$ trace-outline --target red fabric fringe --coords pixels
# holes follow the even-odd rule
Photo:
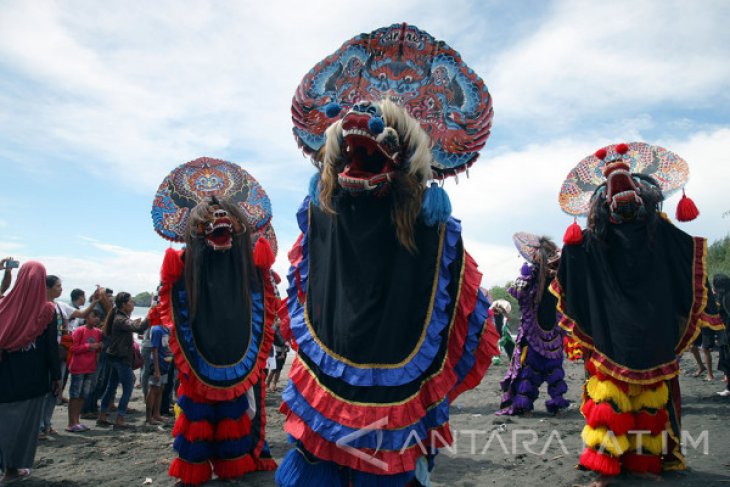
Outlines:
[[[644,473],[649,472],[658,475],[660,474],[662,469],[660,456],[656,455],[641,455],[633,453],[626,453],[620,458],[625,469],[634,473]]]
[[[612,431],[615,435],[620,436],[635,428],[635,420],[633,414],[628,412],[621,413],[617,413],[609,403],[605,402],[596,404],[592,399],[588,398],[580,409],[585,417],[588,425],[593,428],[606,427]]]
[[[245,413],[237,420],[227,418],[223,419],[216,424],[215,437],[216,441],[234,440],[239,439],[250,434],[251,430],[251,421],[247,413]]]
[[[276,461],[272,458],[254,458],[256,466],[256,471],[274,471],[278,468]]]
[[[699,216],[699,211],[693,200],[686,196],[683,188],[683,194],[677,207],[676,212],[676,217],[678,221],[682,222],[686,222],[691,221],[695,219]]]
[[[152,309],[157,309],[159,314],[160,320],[166,326],[171,327],[175,324],[172,313],[171,294],[173,285],[182,275],[184,268],[182,258],[183,250],[177,251],[170,247],[165,252],[160,273],[161,281],[161,287],[159,293],[159,305]]]
[[[292,436],[301,440],[308,452],[323,460],[331,461],[343,466],[378,475],[383,475],[384,471],[379,466],[352,454],[351,452],[324,439],[315,432],[295,414],[291,413],[288,417],[284,429]],[[357,449],[368,455],[387,464],[388,468],[387,475],[393,475],[414,470],[416,466],[416,461],[433,447],[438,448],[443,448],[450,445],[453,441],[448,424],[429,430],[429,435],[422,441],[423,451],[418,443],[404,450],[375,450],[363,448]]]
[[[586,447],[581,456],[579,462],[580,466],[604,475],[611,476],[619,475],[621,471],[621,465],[618,459],[589,447]]]
[[[658,410],[654,415],[646,411],[641,411],[636,414],[636,430],[647,430],[651,432],[651,435],[656,436],[666,429],[667,423],[669,420],[669,416],[667,411],[665,408]]]
[[[259,268],[263,270],[269,270],[275,261],[275,256],[268,241],[263,237],[259,237],[255,245],[253,253],[254,264]]]
[[[185,439],[191,442],[200,441],[209,441],[214,438],[213,427],[211,423],[205,420],[197,421],[191,421],[185,416],[184,412],[181,412],[176,421],[172,433],[173,437],[184,435]]]
[[[592,337],[584,333],[576,322],[565,313],[565,297],[559,280],[555,278],[550,285],[550,292],[558,298],[557,308],[562,314],[559,326],[573,335],[588,354],[603,367],[611,372],[611,377],[619,377],[627,383],[644,384],[650,383],[657,384],[677,376],[679,370],[676,360],[648,370],[637,370],[622,366],[612,361],[600,351],[595,349]],[[675,354],[679,356],[688,348],[699,332],[701,321],[713,329],[722,329],[722,320],[716,315],[708,315],[705,311],[708,297],[705,285],[706,281],[706,240],[699,237],[694,237],[694,252],[693,275],[694,279],[693,300],[693,308],[684,333],[675,348]]]
[[[171,464],[168,472],[169,476],[180,479],[183,484],[196,485],[200,485],[209,481],[212,476],[212,471],[210,463],[206,461],[199,463],[190,463],[176,457]]]
[[[485,321],[480,343],[475,352],[475,362],[472,368],[459,385],[454,388],[449,394],[449,402],[453,403],[456,398],[464,392],[472,389],[480,384],[483,378],[492,362],[492,357],[500,355],[499,349],[497,343],[500,338],[495,326],[492,318],[490,317]]]
[[[253,458],[248,454],[234,459],[218,459],[212,460],[213,464],[213,470],[218,477],[222,479],[233,479],[241,477],[245,474],[256,470],[256,465]]]
[[[468,329],[468,318],[477,303],[477,290],[482,277],[473,259],[465,252],[465,266],[461,292],[455,318],[450,332],[448,354],[440,370],[424,383],[419,394],[404,403],[363,405],[347,402],[324,388],[319,384],[311,371],[305,367],[296,356],[289,375],[294,384],[310,405],[327,418],[351,428],[362,428],[387,416],[389,429],[403,428],[410,425],[421,419],[430,407],[450,394],[458,379],[454,371],[462,355]],[[280,411],[287,413],[288,409],[283,403]]]
[[[583,243],[583,235],[582,230],[579,224],[575,220],[567,229],[564,235],[563,239],[564,245],[579,245]]]

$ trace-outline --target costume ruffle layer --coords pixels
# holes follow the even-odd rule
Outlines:
[[[565,294],[560,282],[556,277],[550,285],[550,292],[558,298],[558,310],[562,315],[560,325],[581,348],[590,352],[590,360],[595,368],[601,372],[614,378],[633,384],[650,384],[663,380],[668,380],[677,376],[679,372],[679,365],[677,359],[649,369],[633,369],[612,360],[593,344],[593,338],[584,332],[576,321],[565,312]],[[683,334],[679,339],[674,349],[675,356],[680,356],[685,352],[700,333],[702,328],[717,330],[724,330],[724,324],[718,315],[711,315],[706,312],[708,297],[706,265],[706,243],[704,239],[694,238],[694,252],[692,273],[693,277],[693,300],[688,321]]]
[[[289,272],[288,304],[291,317],[291,332],[299,348],[299,355],[295,358],[281,409],[287,416],[285,428],[302,451],[289,452],[276,477],[280,485],[290,485],[290,473],[317,462],[318,472],[325,476],[334,475],[325,465],[329,462],[353,470],[354,478],[370,474],[378,483],[357,482],[353,485],[405,485],[413,476],[419,460],[426,456],[431,447],[439,448],[448,445],[452,440],[448,424],[450,403],[462,392],[477,385],[491,362],[492,356],[498,355],[496,330],[488,315],[489,301],[477,290],[482,279],[475,262],[460,246],[460,224],[452,218],[445,225],[432,315],[426,325],[425,338],[407,362],[396,368],[364,366],[346,362],[330,354],[314,338],[304,318],[308,275],[308,199],[297,214],[302,234],[289,255],[292,266]],[[405,384],[418,384],[415,394],[394,402],[376,399],[371,402],[355,401],[337,393],[323,383],[333,381],[352,391],[373,388],[399,388]],[[462,262],[460,274],[455,276],[453,262]],[[457,290],[452,298],[448,289]]]
[[[663,470],[674,470],[683,469],[685,464],[678,440],[680,425],[677,408],[679,393],[677,380],[661,381],[647,385],[630,384],[601,373],[590,362],[586,367],[590,377],[584,387],[583,401],[581,412],[587,421],[581,435],[586,447],[580,458],[579,466],[610,476],[617,475],[623,470],[636,473],[648,472],[658,474]]]
[[[510,368],[505,378],[500,384],[504,393],[501,404],[501,409],[495,414],[500,415],[516,415],[534,410],[534,401],[538,398],[539,388],[544,381],[548,384],[547,390],[550,397],[546,402],[546,408],[551,414],[568,407],[569,403],[563,396],[567,390],[567,385],[564,379],[563,361],[562,357],[550,359],[546,358],[526,344],[515,350]]]

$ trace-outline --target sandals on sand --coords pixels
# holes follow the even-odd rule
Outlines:
[[[99,426],[113,426],[113,423],[105,419],[99,419],[96,421],[96,425]]]
[[[13,474],[8,474],[0,478],[0,486],[4,486],[9,485],[14,482],[23,480],[27,478],[31,475],[31,468],[20,468]]]
[[[82,424],[77,424],[70,426],[65,429],[66,432],[76,433],[79,432],[84,432],[89,430],[89,428]]]

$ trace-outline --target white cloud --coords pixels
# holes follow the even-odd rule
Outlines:
[[[730,7],[723,1],[703,1],[692,3],[680,0],[593,2],[570,0],[551,3],[552,8],[546,18],[532,34],[521,39],[512,47],[500,53],[494,64],[485,69],[495,100],[495,110],[499,117],[510,119],[536,119],[548,129],[567,127],[579,117],[605,113],[618,113],[668,102],[687,108],[700,106],[709,107],[721,100],[728,101],[727,85],[730,78],[730,32],[726,28]]]
[[[63,255],[32,255],[28,245],[16,242],[0,242],[0,255],[11,255],[22,262],[34,260],[43,262],[48,274],[58,275],[62,280],[64,289],[63,297],[67,298],[73,288],[81,288],[89,293],[98,284],[115,290],[135,293],[154,290],[159,280],[159,271],[162,260],[162,253],[134,250],[82,237],[79,244],[79,248],[86,246],[86,252],[82,251],[81,255],[93,249],[102,252],[98,257],[83,257]]]
[[[483,276],[482,281],[482,286],[488,289],[494,286],[503,286],[508,282],[512,281],[518,276],[521,265],[524,261],[513,245],[493,245],[467,239],[465,239],[465,249],[476,261]]]

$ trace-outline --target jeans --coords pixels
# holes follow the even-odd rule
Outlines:
[[[42,413],[39,428],[40,432],[44,432],[50,429],[52,425],[52,418],[56,405],[57,398],[52,392],[48,392],[44,397],[42,409]]]
[[[117,414],[121,416],[125,415],[128,404],[131,397],[135,381],[135,377],[131,367],[125,362],[108,358],[107,363],[111,368],[109,380],[101,401],[100,413],[106,413],[118,387],[120,382],[122,386],[122,394],[118,405]]]

